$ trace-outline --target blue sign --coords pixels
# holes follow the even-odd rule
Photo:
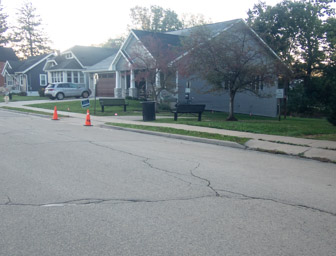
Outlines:
[[[81,102],[82,108],[90,107],[90,100],[88,99],[83,100]]]

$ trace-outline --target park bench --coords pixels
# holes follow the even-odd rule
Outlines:
[[[104,111],[104,107],[107,106],[124,106],[124,112],[126,112],[126,105],[127,107],[128,103],[126,103],[125,99],[121,98],[108,98],[102,97],[104,98],[99,98],[99,100],[102,110],[103,113]]]
[[[172,111],[174,114],[174,121],[177,121],[178,114],[186,114],[184,113],[198,114],[198,121],[201,121],[201,116],[205,108],[205,105],[203,104],[177,104],[175,109]]]

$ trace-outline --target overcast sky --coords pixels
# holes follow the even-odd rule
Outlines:
[[[151,5],[156,5],[174,10],[179,16],[186,13],[197,14],[203,14],[206,18],[210,19],[214,22],[219,22],[239,18],[246,18],[248,9],[252,7],[259,0],[208,0],[204,1],[168,0],[120,0],[116,1],[110,0],[31,0],[33,6],[37,9],[37,13],[41,16],[42,20],[45,25],[45,30],[52,41],[55,49],[65,50],[75,45],[97,45],[105,42],[110,38],[114,38],[118,36],[127,34],[127,25],[130,24],[130,9],[137,5],[144,7],[148,7]],[[5,12],[9,15],[8,21],[12,25],[16,19],[15,14],[22,5],[24,0],[0,0]],[[282,0],[265,0],[267,4],[274,5]]]

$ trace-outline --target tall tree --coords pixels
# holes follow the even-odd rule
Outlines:
[[[117,49],[119,49],[123,43],[125,39],[125,37],[121,36],[120,37],[114,38],[110,38],[104,43],[99,46],[103,47]]]
[[[226,91],[229,95],[230,99],[229,106],[229,114],[228,121],[233,121],[237,120],[234,116],[234,100],[237,93],[242,92],[249,92],[259,96],[270,96],[263,93],[263,89],[273,84],[276,77],[280,71],[281,63],[275,56],[271,57],[266,49],[257,42],[251,30],[244,24],[240,23],[228,30],[214,36],[211,32],[204,29],[202,27],[196,30],[188,37],[184,43],[188,53],[181,61],[180,66],[185,67],[184,76],[189,76],[193,75],[208,82],[209,86],[207,92],[221,92]]]
[[[144,7],[136,6],[131,8],[131,12],[130,16],[132,21],[132,28],[156,32],[163,32],[181,29],[182,27],[182,22],[178,19],[178,15],[172,10],[168,9],[164,9],[159,6],[150,6],[150,8]]]
[[[8,15],[3,11],[3,8],[1,4],[0,5],[0,46],[2,46],[6,45],[7,42],[8,44],[9,39],[6,33],[8,29],[7,19]]]
[[[305,78],[305,86],[309,86],[310,80],[314,72],[319,72],[322,64],[325,58],[325,53],[322,46],[325,45],[323,25],[325,18],[336,13],[330,4],[336,0],[303,0],[295,1],[285,0],[273,7],[269,6],[262,2],[258,3],[252,10],[249,10],[247,22],[282,58],[286,62],[294,67],[299,78]]]
[[[19,56],[23,58],[27,58],[31,56],[34,56],[50,52],[51,50],[49,45],[50,41],[47,36],[46,36],[42,27],[42,21],[40,17],[36,12],[36,8],[34,8],[31,2],[25,2],[22,7],[17,12],[18,17],[17,21],[18,25],[14,29],[14,42],[15,40],[14,48],[17,52]]]

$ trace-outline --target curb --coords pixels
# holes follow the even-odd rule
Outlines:
[[[195,142],[203,143],[222,146],[230,147],[240,149],[247,149],[247,147],[243,145],[239,144],[235,142],[225,141],[210,139],[195,137],[182,135],[166,133],[150,131],[137,129],[127,128],[117,126],[109,125],[99,125],[99,127],[110,129],[121,130],[139,133],[144,134],[159,136],[169,138],[178,139]]]

